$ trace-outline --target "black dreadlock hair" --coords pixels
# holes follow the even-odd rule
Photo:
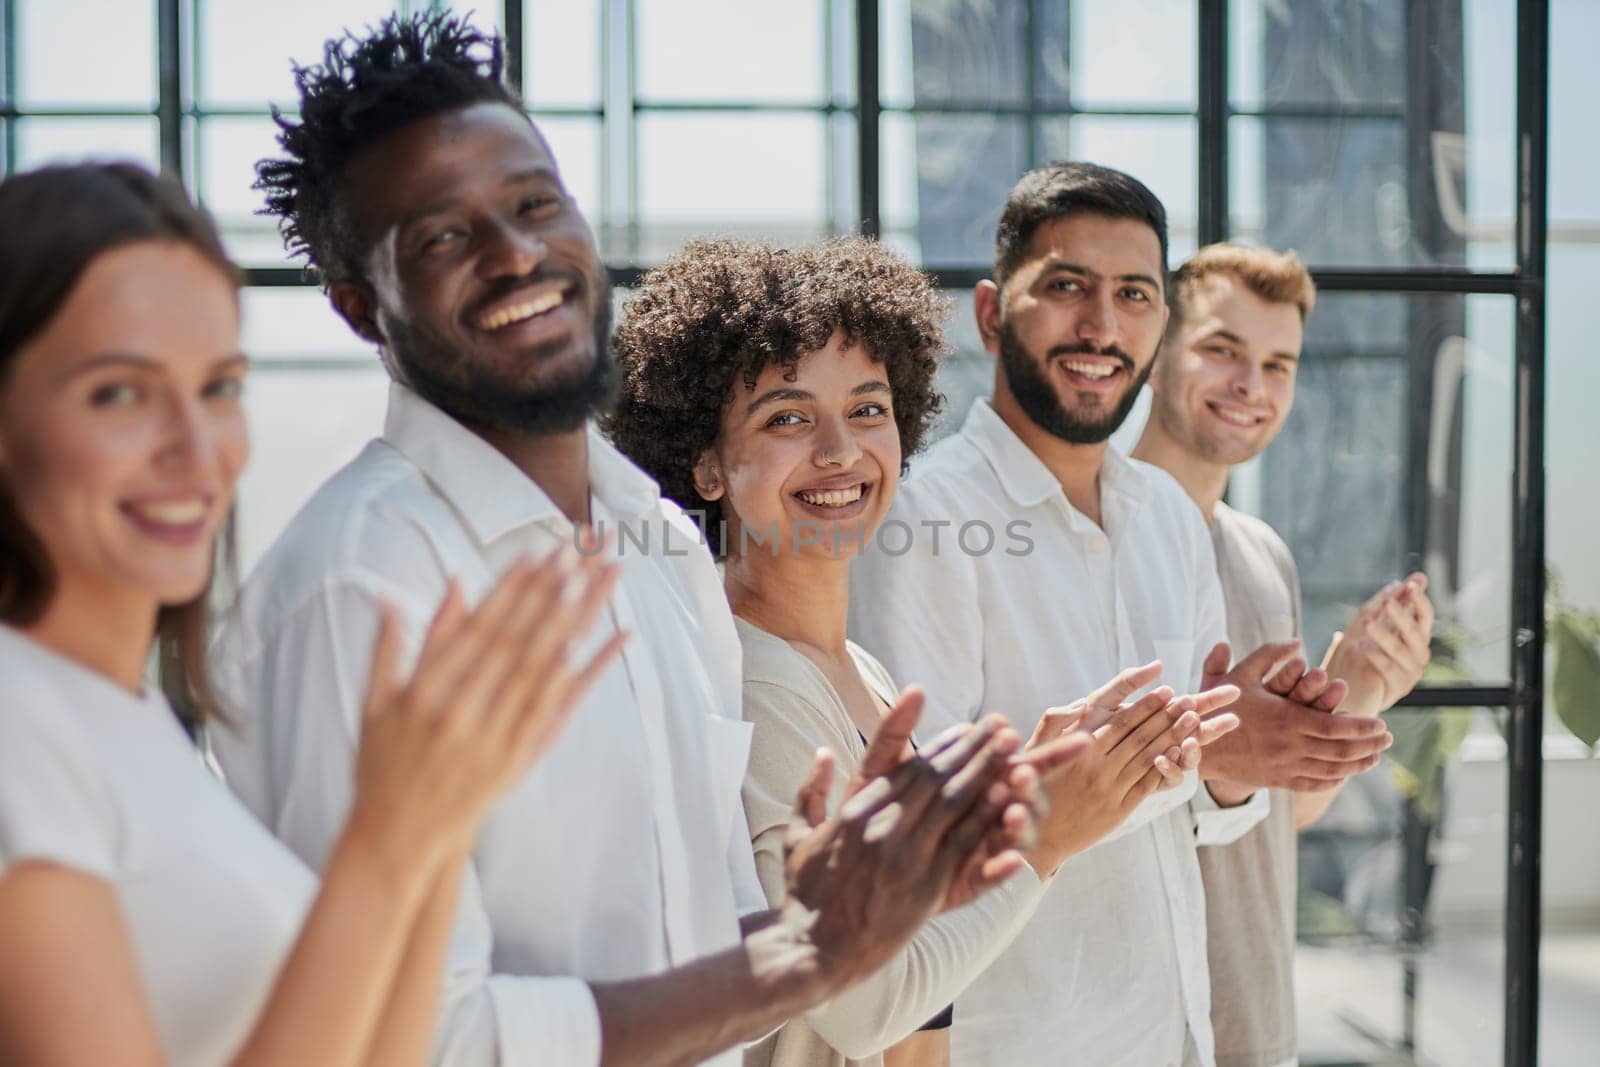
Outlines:
[[[321,64],[293,67],[300,103],[299,123],[272,108],[285,156],[259,161],[255,188],[264,192],[267,207],[260,213],[278,217],[280,232],[290,255],[303,256],[324,285],[359,277],[362,249],[342,203],[342,174],[349,161],[367,146],[402,127],[437,114],[487,102],[522,108],[518,95],[504,84],[504,47],[499,35],[485,35],[448,11],[431,11],[404,18],[394,14],[359,36],[349,31],[325,43]]]

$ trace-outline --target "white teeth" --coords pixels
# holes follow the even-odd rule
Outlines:
[[[1250,427],[1256,425],[1257,419],[1253,416],[1214,405],[1212,409],[1219,417],[1233,425],[1244,427]]]
[[[861,484],[846,489],[822,491],[803,491],[797,494],[803,501],[816,506],[841,507],[857,501],[862,497],[864,488]]]
[[[1111,376],[1118,369],[1115,365],[1090,363],[1067,360],[1065,364],[1069,370],[1082,376],[1094,379],[1102,379]]]
[[[547,312],[560,305],[564,299],[564,294],[560,291],[551,291],[533,300],[508,307],[482,317],[479,321],[479,328],[487,330],[496,330]]]
[[[135,505],[133,509],[142,517],[158,523],[174,525],[189,525],[201,520],[206,516],[207,506],[203,501],[191,501],[160,504]]]

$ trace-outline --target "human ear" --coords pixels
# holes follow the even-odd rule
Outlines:
[[[693,478],[696,490],[703,500],[714,501],[722,498],[726,491],[721,478],[720,465],[713,451],[708,448],[701,456],[693,471]]]
[[[368,342],[380,345],[384,342],[376,321],[376,308],[370,292],[365,286],[351,282],[341,282],[330,285],[329,294],[330,300],[338,313],[356,334]]]
[[[999,350],[1001,296],[999,288],[994,281],[988,279],[979,282],[974,291],[973,302],[976,324],[985,349],[992,355],[998,356]]]

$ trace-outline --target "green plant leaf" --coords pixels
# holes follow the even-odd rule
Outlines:
[[[1555,711],[1564,725],[1585,744],[1593,747],[1600,739],[1600,615],[1562,611],[1551,620],[1550,639],[1554,649],[1554,662],[1551,696]]]

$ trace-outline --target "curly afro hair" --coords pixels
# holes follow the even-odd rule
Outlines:
[[[873,240],[851,236],[810,248],[784,249],[726,239],[690,241],[679,255],[646,274],[626,308],[614,344],[623,380],[621,399],[603,427],[615,444],[659,483],[662,494],[696,516],[718,558],[723,557],[721,501],[704,501],[693,486],[693,469],[720,434],[722,415],[738,380],[751,389],[768,364],[780,364],[791,381],[801,356],[824,348],[837,331],[885,366],[904,457],[919,451],[944,400],[932,383],[945,346],[940,324],[950,308],[928,277]]]
[[[398,129],[434,115],[482,103],[502,103],[521,111],[518,95],[503,83],[504,56],[501,38],[474,30],[465,20],[438,10],[405,17],[392,15],[361,36],[348,32],[325,43],[321,64],[293,67],[300,103],[298,123],[284,116],[275,106],[272,111],[285,157],[258,162],[255,188],[265,193],[267,215],[277,216],[284,243],[291,255],[302,256],[324,284],[360,278],[361,246],[341,201],[343,171],[350,160],[365,148]]]

